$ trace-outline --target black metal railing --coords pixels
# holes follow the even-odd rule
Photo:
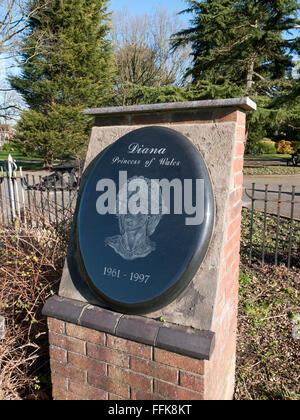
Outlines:
[[[248,263],[258,262],[278,265],[284,263],[289,269],[293,266],[300,267],[300,192],[296,192],[296,187],[284,188],[280,185],[274,190],[267,183],[264,188],[257,187],[253,182],[252,187],[245,189],[242,223],[241,248],[241,258]],[[4,168],[0,168],[0,225],[4,226],[21,221],[30,228],[50,225],[56,228],[62,222],[71,220],[75,209],[81,176],[81,168],[76,168],[69,170],[60,170],[46,176],[37,175],[23,175],[22,168],[17,169],[15,162],[11,159]]]
[[[246,258],[250,264],[253,262],[259,262],[277,265],[282,263],[286,264],[289,269],[292,266],[300,267],[300,193],[296,193],[296,186],[291,186],[289,190],[281,185],[275,190],[270,188],[269,184],[266,184],[264,188],[257,188],[254,182],[251,188],[245,189],[245,198],[251,201],[249,206],[243,209],[241,251],[242,257]]]

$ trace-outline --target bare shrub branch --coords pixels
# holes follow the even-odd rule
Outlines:
[[[60,279],[65,257],[70,223],[63,219],[57,229],[52,226],[45,220],[41,220],[40,212],[32,212],[30,216],[33,227],[29,228],[21,220],[17,220],[11,227],[0,226],[0,314],[5,317],[7,328],[6,338],[0,342],[0,400],[14,399],[45,399],[50,398],[50,383],[40,386],[39,377],[49,375],[49,362],[46,319],[41,315],[41,310],[47,298],[57,291],[59,279]]]

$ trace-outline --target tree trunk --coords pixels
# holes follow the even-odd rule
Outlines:
[[[252,89],[253,84],[254,66],[254,58],[250,61],[247,73],[246,88],[247,95],[249,95]]]
[[[44,159],[44,168],[49,170],[50,169],[51,169],[54,163],[54,156],[53,152],[50,152]]]

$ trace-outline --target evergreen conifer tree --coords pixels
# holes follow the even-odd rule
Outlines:
[[[187,0],[188,8],[182,12],[192,13],[191,27],[178,33],[173,36],[173,48],[188,44],[192,46],[193,56],[193,62],[187,73],[192,76],[194,88],[198,90],[198,99],[251,96],[258,105],[258,109],[248,120],[248,147],[266,135],[274,137],[274,133],[282,135],[288,125],[288,121],[294,120],[295,112],[291,112],[291,106],[297,106],[294,100],[287,108],[284,103],[294,91],[293,87],[295,83],[292,76],[294,66],[293,55],[299,54],[299,39],[294,35],[299,25],[296,12],[299,8],[298,0],[201,0]],[[293,30],[292,37],[282,36]]]
[[[177,33],[174,37],[173,44],[174,48],[189,43],[193,50],[193,65],[187,72],[192,75],[194,83],[200,86],[203,96],[218,97],[234,96],[234,94],[245,95],[266,95],[273,96],[286,85],[286,79],[293,69],[292,54],[299,52],[299,39],[283,39],[283,32],[288,31],[297,26],[297,10],[298,6],[296,0],[246,0],[242,1],[230,0],[186,0],[190,7],[184,11],[193,14],[192,27]]]
[[[42,155],[48,165],[52,165],[54,156],[61,156],[65,154],[78,155],[83,152],[87,144],[89,131],[91,126],[91,119],[82,115],[83,108],[104,106],[109,102],[112,95],[113,82],[112,51],[107,37],[109,29],[106,8],[107,0],[33,0],[28,3],[28,8],[37,9],[38,4],[43,4],[29,21],[27,32],[23,45],[20,66],[22,71],[20,75],[10,77],[10,83],[24,98],[29,108],[22,116],[17,127],[17,134],[20,141],[29,153],[35,151]]]

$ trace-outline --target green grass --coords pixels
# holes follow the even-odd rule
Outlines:
[[[6,152],[0,151],[0,160],[7,160],[9,153],[13,158],[15,160],[30,160],[28,161],[34,160],[39,161],[42,159],[39,157],[25,156],[25,155],[17,151],[18,152]]]
[[[24,156],[24,155],[18,152],[14,153],[15,152],[10,153],[4,152],[0,152],[0,160],[7,160],[9,154],[11,154],[14,160],[18,160],[31,161],[35,160],[36,161],[40,161],[41,159],[42,158],[36,157]]]
[[[18,166],[23,166],[22,167],[22,169],[26,171],[31,170],[29,171],[35,170],[39,170],[43,169],[43,161],[40,157],[34,156],[26,156],[18,151],[12,152],[0,151],[0,161],[6,161],[10,153],[12,157],[17,162]],[[20,165],[18,163],[18,161],[23,161],[27,162]],[[29,163],[29,161],[33,161],[35,163]]]
[[[274,159],[291,158],[291,155],[289,154],[268,154],[252,155],[248,154],[250,155],[245,155],[245,159],[247,160],[247,158],[250,159],[254,159],[258,160],[263,159],[270,159],[270,160]]]

